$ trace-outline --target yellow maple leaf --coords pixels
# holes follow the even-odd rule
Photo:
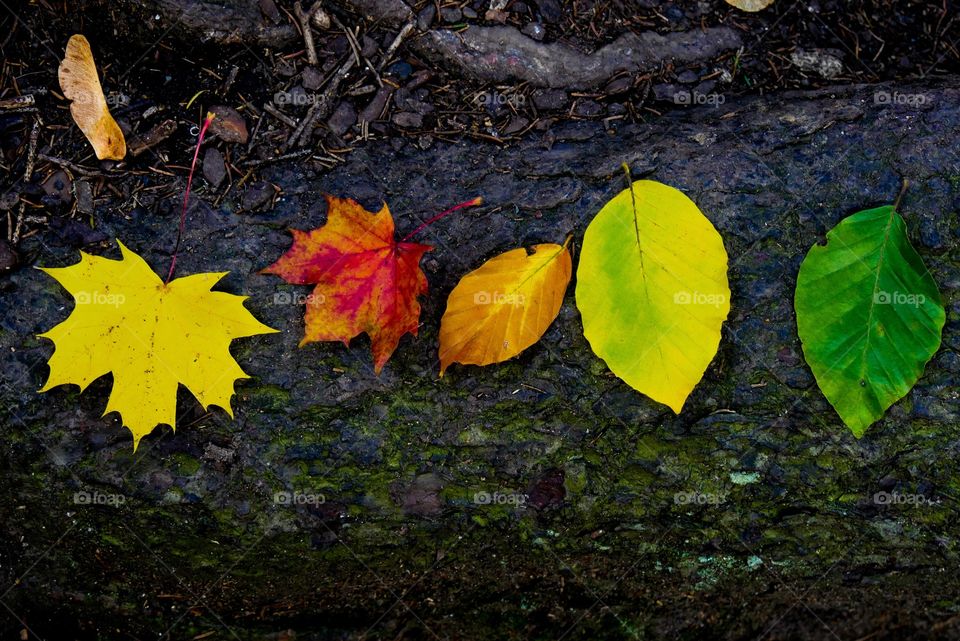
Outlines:
[[[209,290],[228,272],[194,274],[165,283],[142,258],[118,241],[123,259],[115,260],[82,253],[80,263],[64,268],[41,268],[72,294],[77,305],[66,320],[39,336],[54,341],[55,350],[49,361],[50,375],[41,392],[63,384],[78,384],[83,391],[93,380],[112,372],[114,385],[103,415],[116,410],[133,435],[135,451],[140,439],[162,423],[175,428],[177,385],[182,382],[205,408],[217,404],[233,416],[230,402],[236,379],[248,377],[228,352],[232,339],[277,331],[255,319],[242,304],[247,297]]]

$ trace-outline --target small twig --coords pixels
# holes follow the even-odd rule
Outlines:
[[[359,43],[356,36],[351,29],[348,29],[334,14],[332,18],[336,26],[343,31],[354,54],[358,67],[365,65],[366,69],[373,73],[378,86],[382,87],[383,83],[377,70],[371,62],[362,52],[362,48]],[[359,26],[356,31],[359,33]]]
[[[350,55],[332,77],[322,93],[318,95],[316,100],[288,139],[280,149],[284,153],[295,144],[299,146],[306,146],[316,122],[329,116],[332,111],[334,98],[341,83],[355,63],[354,58]]]
[[[148,149],[158,144],[166,139],[176,131],[177,125],[176,121],[172,119],[166,119],[155,126],[143,134],[138,136],[132,136],[128,146],[128,151],[130,155],[136,157]]]
[[[228,92],[232,86],[235,81],[239,71],[239,67],[237,65],[233,65],[229,72],[220,89],[219,94],[224,97]]]
[[[415,29],[415,20],[412,19],[406,23],[387,49],[377,68],[378,72],[382,70],[384,66],[388,63],[405,38]]]
[[[305,157],[313,153],[309,148],[286,154],[271,157],[264,159],[243,161],[240,165],[244,167],[249,167],[256,168],[266,164],[283,161],[297,159]]]
[[[301,28],[306,51],[308,64],[312,66],[317,65],[319,61],[316,52],[313,37],[311,23],[311,17],[314,11],[319,9],[320,2],[316,2],[308,12],[304,12],[301,2],[298,0],[294,5],[294,14]]]
[[[37,157],[37,158],[44,161],[50,162],[59,166],[70,170],[80,175],[98,177],[106,175],[102,172],[85,168],[65,159],[41,153]]]
[[[34,119],[34,121],[30,136],[26,166],[24,173],[24,184],[28,184],[31,180],[36,158],[36,151],[40,127],[39,119]],[[8,237],[12,245],[17,245],[20,239],[24,218],[26,202],[21,200],[19,207],[15,226],[13,232]]]
[[[33,94],[26,94],[11,98],[0,100],[0,109],[4,110],[15,109],[19,110],[23,108],[32,107],[35,105],[35,100]]]
[[[265,111],[283,123],[292,128],[297,128],[297,122],[292,118],[281,112],[272,105],[266,102],[263,107]]]

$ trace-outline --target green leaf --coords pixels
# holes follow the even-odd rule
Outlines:
[[[922,374],[925,365],[939,348],[945,313],[937,285],[909,241],[904,221],[892,205],[854,213],[842,221],[827,234],[827,244],[812,247],[800,267],[795,298],[798,331],[804,354],[821,390],[845,423],[858,438],[895,402],[907,394]]]
[[[730,293],[727,278],[727,256],[720,234],[687,196],[674,188],[655,181],[639,180],[618,194],[604,206],[586,229],[577,274],[576,302],[582,317],[585,335],[595,353],[605,361],[611,371],[635,389],[668,406],[678,413],[718,350],[721,326],[729,311]]]

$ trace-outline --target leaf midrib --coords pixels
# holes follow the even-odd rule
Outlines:
[[[869,303],[870,304],[867,321],[867,334],[865,343],[862,352],[857,384],[859,385],[866,373],[866,359],[870,349],[871,338],[873,331],[873,321],[874,311],[877,305],[876,296],[878,290],[880,275],[884,263],[886,250],[894,220],[897,213],[895,209],[891,209],[885,230],[879,253],[876,270],[874,276],[874,282]]]

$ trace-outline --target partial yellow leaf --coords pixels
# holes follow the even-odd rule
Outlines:
[[[174,427],[178,383],[183,383],[205,408],[218,404],[232,417],[231,401],[235,380],[248,377],[228,352],[232,339],[277,331],[257,321],[242,304],[247,297],[209,290],[227,273],[202,273],[176,279],[166,285],[141,257],[118,242],[123,259],[114,260],[81,253],[80,263],[64,268],[41,268],[73,295],[76,305],[67,319],[40,336],[54,341],[56,348],[49,361],[50,375],[41,392],[63,384],[77,384],[83,390],[94,380],[112,371],[113,387],[104,414],[116,410],[133,435],[134,447],[160,423]]]
[[[515,356],[538,341],[558,314],[572,273],[572,262],[567,243],[562,246],[555,244],[537,244],[529,252],[523,248],[514,249],[489,260],[476,270],[464,276],[449,296],[440,331],[440,345],[441,377],[449,365],[455,362],[466,364],[485,365],[504,361]]]
[[[70,108],[73,119],[91,144],[98,159],[122,160],[126,154],[125,140],[122,132],[109,111],[99,79],[89,42],[83,35],[75,34],[68,41],[65,56],[58,69],[59,82],[65,97],[71,101]]]
[[[758,12],[773,4],[774,0],[724,0],[730,5],[747,12]]]
[[[576,302],[582,316],[584,332],[594,352],[606,362],[611,371],[635,389],[672,408],[677,414],[715,355],[719,344],[721,325],[728,315],[730,294],[727,278],[727,255],[719,233],[688,197],[678,190],[655,181],[639,180],[610,200],[595,217],[586,230],[577,273]]]

